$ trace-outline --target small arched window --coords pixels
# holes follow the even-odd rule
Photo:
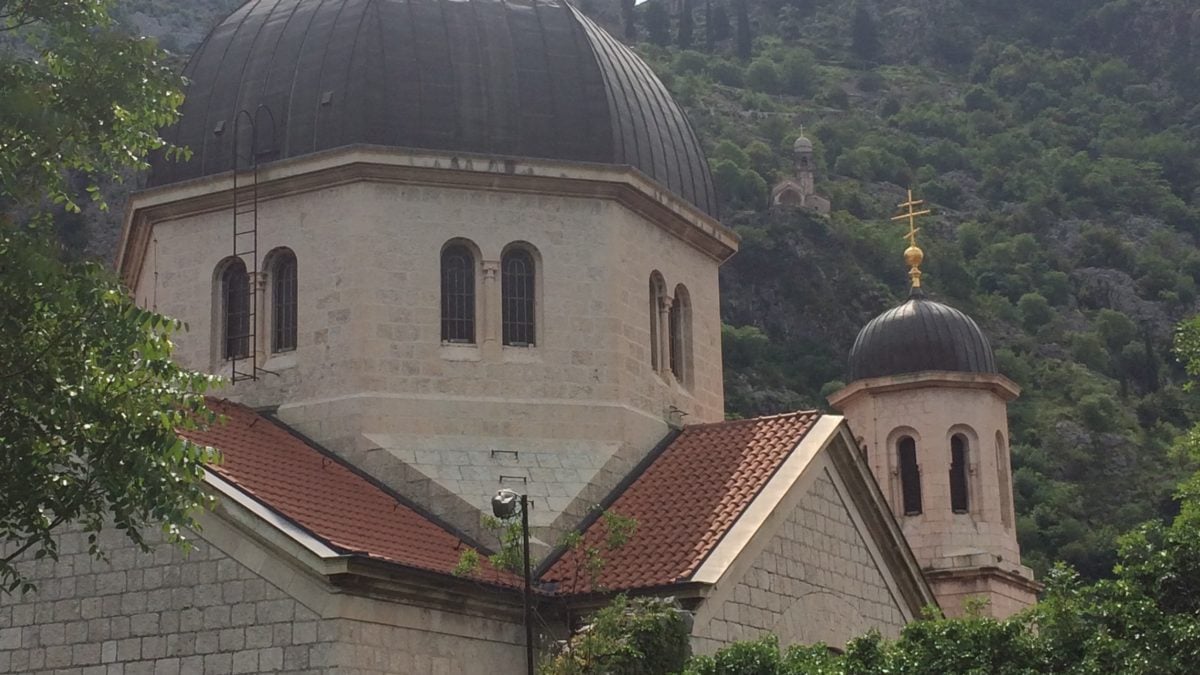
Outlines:
[[[649,285],[649,311],[650,333],[650,356],[652,368],[657,372],[661,371],[661,344],[660,340],[661,330],[661,316],[665,295],[665,283],[660,273],[656,271],[651,274]]]
[[[691,375],[691,310],[689,294],[683,285],[678,285],[675,290],[675,296],[672,302],[669,313],[669,363],[671,371],[681,384],[690,385]]]
[[[967,439],[961,434],[955,434],[951,439],[951,458],[949,474],[951,507],[954,513],[969,513],[968,476],[969,471],[968,458],[968,446]]]
[[[922,495],[919,466],[917,462],[915,440],[911,437],[905,436],[899,439],[897,446],[904,516],[918,515],[922,513]]]
[[[272,335],[272,352],[278,353],[296,350],[298,329],[297,262],[293,251],[283,249],[270,254],[268,270],[271,281]]]
[[[533,346],[536,342],[535,305],[535,265],[533,257],[527,249],[513,248],[503,254],[501,263],[502,273],[501,285],[502,299],[503,344],[513,346]]]
[[[246,358],[250,355],[251,310],[250,286],[245,264],[239,257],[226,262],[220,277],[220,286],[222,330],[222,358],[229,360]]]
[[[445,343],[475,343],[475,257],[469,248],[462,244],[452,244],[444,248],[441,257],[441,338]]]
[[[1002,524],[1007,529],[1011,529],[1013,525],[1013,491],[1010,478],[1011,466],[1004,438],[1001,432],[996,433],[996,462],[998,471]]]

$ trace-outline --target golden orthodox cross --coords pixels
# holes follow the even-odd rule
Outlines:
[[[907,209],[907,211],[891,218],[892,221],[908,220],[910,228],[908,233],[904,236],[908,241],[910,247],[916,247],[916,236],[920,229],[916,227],[916,221],[917,217],[931,214],[930,209],[915,210],[924,204],[924,200],[914,200],[911,188],[907,192],[907,201],[897,205],[902,209]]]

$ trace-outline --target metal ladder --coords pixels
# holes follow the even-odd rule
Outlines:
[[[269,130],[273,141],[275,119],[266,105],[259,105],[253,114],[244,109],[240,110],[234,120],[233,156],[233,255],[242,261],[247,271],[247,333],[230,337],[245,341],[246,350],[236,350],[231,360],[231,383],[257,379],[260,371],[257,361],[258,291],[259,274],[258,249],[258,179],[259,157],[270,152],[270,146],[260,148],[259,139],[260,115],[265,114],[270,126]],[[243,159],[241,126],[247,123],[249,130],[249,154]],[[243,184],[247,177],[242,175],[243,170],[248,170],[249,185]]]

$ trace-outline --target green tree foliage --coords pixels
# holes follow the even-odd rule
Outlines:
[[[742,416],[826,405],[821,388],[845,377],[846,355],[858,330],[873,316],[902,300],[906,289],[896,227],[886,221],[907,186],[932,203],[935,214],[921,232],[928,292],[975,317],[997,349],[1001,370],[1024,390],[1009,407],[1021,553],[1040,575],[1064,558],[1088,578],[1110,574],[1116,534],[1148,518],[1168,518],[1175,512],[1170,493],[1185,467],[1170,451],[1172,439],[1200,416],[1200,393],[1181,390],[1182,372],[1167,360],[1171,324],[1196,311],[1200,236],[1200,123],[1195,122],[1194,93],[1172,59],[1182,55],[1200,73],[1198,54],[1171,41],[1127,40],[1128,25],[1138,25],[1142,35],[1172,35],[1195,11],[1185,0],[1145,4],[1114,0],[1069,4],[1024,2],[1010,11],[901,1],[895,4],[761,1],[749,4],[755,35],[753,59],[740,62],[734,45],[719,45],[704,67],[671,85],[687,97],[688,111],[713,164],[724,221],[743,237],[740,253],[722,268],[722,318],[729,326],[758,329],[766,342],[756,362],[727,361],[725,389],[731,414]],[[832,201],[833,215],[824,220],[770,208],[767,189],[789,173],[799,123],[817,146],[817,190]],[[889,43],[869,60],[854,50],[855,19],[862,9],[880,34],[887,11]],[[792,6],[802,18],[798,32],[783,24]],[[1057,34],[1045,26],[1069,16]]]
[[[736,44],[738,56],[743,59],[749,59],[753,52],[753,37],[750,16],[749,0],[733,0],[735,9],[737,24]]]
[[[164,147],[156,129],[173,121],[181,98],[179,77],[159,61],[162,55],[151,41],[127,38],[115,28],[105,0],[0,0],[0,201],[0,393],[0,549],[0,589],[32,589],[17,562],[25,556],[57,558],[55,530],[66,523],[80,527],[89,536],[89,553],[102,557],[96,533],[111,524],[142,546],[146,528],[162,526],[168,539],[182,543],[196,509],[210,503],[202,489],[203,465],[216,459],[212,452],[181,439],[176,433],[211,421],[202,394],[211,380],[173,365],[170,336],[180,325],[136,306],[110,272],[94,264],[62,262],[48,231],[50,214],[42,210],[49,201],[72,213],[99,195],[98,180],[118,180],[125,172],[143,167],[146,153]]]
[[[664,2],[658,1],[646,2],[644,19],[648,38],[653,43],[660,46],[669,45],[671,41],[670,30],[670,17]]]
[[[753,90],[765,93],[780,93],[780,80],[778,71],[771,60],[764,58],[758,58],[747,67],[745,77],[746,85]]]
[[[194,428],[211,420],[201,394],[211,381],[205,376],[184,370],[172,363],[170,334],[180,325],[136,306],[110,274],[95,264],[62,264],[43,237],[0,230],[0,345],[0,446],[0,536],[5,554],[0,560],[0,586],[9,591],[28,585],[22,568],[14,564],[28,551],[38,558],[58,556],[54,530],[65,523],[79,524],[89,535],[89,553],[101,555],[96,535],[109,522],[141,545],[145,528],[163,526],[170,539],[183,541],[185,529],[193,526],[193,510],[210,503],[202,488],[204,464],[216,460],[212,452],[181,439],[176,430]]]
[[[163,146],[156,130],[174,121],[176,108],[182,100],[180,77],[161,61],[162,55],[151,40],[129,38],[112,25],[109,0],[0,0],[0,116],[0,182],[5,202],[27,202],[46,199],[74,210],[83,193],[68,178],[68,171],[87,175],[86,191],[97,195],[95,180],[119,179],[124,171],[143,167],[146,154]]]
[[[691,49],[694,37],[694,15],[693,0],[681,0],[677,36],[677,46],[681,49]]]
[[[723,42],[729,39],[732,35],[732,27],[727,8],[723,2],[719,2],[712,10],[712,26],[711,33],[714,42]]]
[[[852,26],[852,39],[851,48],[856,56],[866,62],[873,63],[878,60],[881,49],[881,45],[875,20],[866,4],[861,2],[855,9]]]
[[[690,625],[676,601],[653,598],[629,598],[621,594],[605,607],[593,615],[588,625],[569,639],[539,669],[540,675],[640,675],[677,673],[682,670],[691,654],[689,632]]]
[[[620,5],[621,9],[622,23],[625,39],[629,41],[634,41],[637,37],[636,8],[636,0],[621,0]]]

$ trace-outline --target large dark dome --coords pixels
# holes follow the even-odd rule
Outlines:
[[[235,114],[265,105],[275,117],[275,140],[264,157],[277,160],[356,143],[466,153],[632,165],[712,216],[718,212],[711,177],[701,148],[682,111],[644,62],[563,0],[250,0],[213,29],[184,71],[189,83],[180,122],[164,137],[193,151],[192,160],[180,164],[154,159],[150,184],[161,185],[231,170]]]
[[[974,320],[954,308],[926,299],[918,292],[906,302],[874,318],[859,333],[850,354],[850,381],[926,371],[947,371],[981,373],[997,373],[994,354],[989,342]]]

